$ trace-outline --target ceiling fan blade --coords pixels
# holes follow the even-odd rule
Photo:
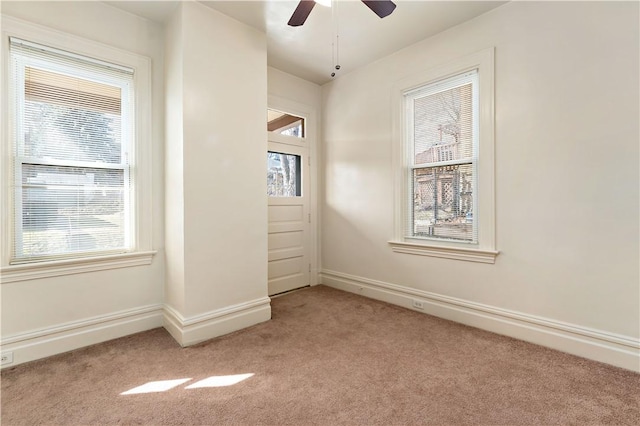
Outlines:
[[[312,0],[301,0],[296,8],[289,21],[288,20],[288,25],[293,26],[299,26],[303,25],[316,3]]]
[[[397,6],[390,0],[360,0],[376,14],[381,18],[383,18],[391,14]]]

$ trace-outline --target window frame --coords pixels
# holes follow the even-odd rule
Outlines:
[[[129,251],[121,253],[108,252],[55,259],[36,260],[26,263],[10,264],[13,250],[12,243],[15,231],[13,221],[14,202],[13,177],[12,170],[17,159],[12,138],[15,117],[9,102],[11,96],[2,96],[1,112],[2,128],[0,152],[2,156],[0,176],[4,182],[0,187],[0,209],[2,216],[0,227],[3,237],[1,242],[0,271],[3,283],[76,273],[150,264],[155,253],[152,249],[151,180],[151,60],[143,56],[45,27],[2,15],[2,52],[0,66],[0,77],[3,93],[11,93],[9,66],[9,38],[14,37],[98,60],[121,65],[134,70],[134,106],[133,119],[135,123],[134,138],[130,152],[130,170],[134,183],[131,187],[133,233]]]
[[[495,244],[494,121],[494,48],[489,48],[481,51],[412,75],[396,83],[393,88],[393,156],[394,184],[394,234],[392,239],[388,242],[394,252],[484,263],[494,263],[498,253]],[[411,179],[413,164],[409,156],[413,151],[413,141],[408,141],[407,123],[411,121],[407,115],[405,105],[405,94],[447,79],[464,74],[477,69],[478,97],[478,124],[473,126],[477,129],[476,185],[477,191],[474,195],[474,226],[477,226],[477,242],[457,241],[436,238],[411,237],[404,234],[410,219],[410,205],[413,201]]]
[[[129,133],[129,137],[122,138],[120,163],[91,162],[51,159],[52,160],[26,156],[22,152],[28,145],[23,143],[25,130],[23,120],[27,100],[25,96],[16,96],[15,88],[11,87],[11,105],[8,110],[12,119],[12,124],[17,123],[18,127],[16,132],[18,141],[10,141],[14,147],[13,156],[15,190],[13,200],[14,215],[13,228],[15,237],[11,264],[33,263],[50,260],[75,259],[82,257],[101,256],[105,255],[126,253],[130,252],[133,240],[132,235],[135,203],[132,199],[131,189],[130,164],[126,159],[133,145],[133,117],[135,109],[128,103],[122,104],[123,133]],[[125,211],[123,231],[124,243],[122,248],[107,250],[97,250],[93,252],[70,252],[58,254],[48,254],[41,256],[24,256],[23,233],[24,228],[22,198],[24,189],[17,183],[22,181],[22,172],[24,164],[43,166],[49,166],[76,167],[82,169],[120,170],[123,172],[124,206]],[[105,75],[94,70],[83,70],[79,72],[77,66],[46,61],[42,58],[21,57],[14,59],[10,59],[11,68],[15,68],[16,75],[9,74],[10,80],[18,83],[17,88],[20,94],[24,92],[25,76],[27,68],[35,68],[51,72],[62,73],[76,77],[113,85],[119,87],[127,97],[135,92],[134,88],[123,79]]]

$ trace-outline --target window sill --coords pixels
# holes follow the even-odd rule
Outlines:
[[[483,263],[494,264],[499,251],[483,250],[469,248],[436,246],[402,242],[392,241],[388,242],[394,252],[450,259]]]
[[[151,264],[156,251],[144,251],[131,253],[94,257],[73,259],[7,266],[0,268],[0,283],[4,284],[8,283],[53,277],[121,268],[147,265]]]

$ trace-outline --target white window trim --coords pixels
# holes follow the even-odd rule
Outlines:
[[[116,254],[112,253],[90,257],[80,257],[72,259],[44,261],[10,266],[11,250],[11,243],[14,231],[12,224],[11,162],[13,158],[11,137],[13,128],[12,120],[8,115],[8,96],[2,96],[0,108],[3,132],[0,136],[0,153],[3,159],[0,165],[0,211],[2,215],[0,226],[2,238],[0,242],[0,279],[2,283],[117,268],[150,264],[155,253],[152,249],[152,170],[151,159],[152,155],[151,102],[151,62],[149,58],[18,19],[2,15],[1,20],[2,33],[1,46],[0,78],[2,93],[8,93],[9,83],[9,74],[7,68],[9,61],[9,37],[16,37],[104,61],[119,64],[134,69],[135,99],[135,145],[132,151],[132,171],[135,175],[136,186],[131,189],[135,201],[134,238],[133,249],[126,253]]]
[[[494,48],[489,48],[431,69],[417,73],[400,81],[394,85],[392,97],[393,103],[393,159],[394,181],[394,238],[388,242],[394,252],[484,263],[494,263],[498,252],[495,243],[495,202],[494,105]],[[479,147],[477,164],[478,176],[478,209],[474,213],[478,226],[478,243],[443,241],[431,239],[411,238],[404,235],[405,221],[408,216],[408,171],[409,167],[407,151],[410,147],[405,143],[405,122],[404,93],[431,83],[469,71],[474,69],[478,69],[479,101]]]
[[[142,266],[151,264],[155,251],[148,251],[144,252],[139,252],[72,259],[41,262],[30,264],[13,265],[2,268],[2,284],[20,281],[26,281],[36,279],[90,272],[136,266]]]

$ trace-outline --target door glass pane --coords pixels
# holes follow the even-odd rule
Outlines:
[[[304,118],[292,115],[275,110],[268,109],[267,124],[267,128],[269,132],[302,138],[305,138],[305,122]]]
[[[273,197],[288,197],[301,196],[301,157],[296,155],[274,152],[269,151],[267,162],[267,195]]]

